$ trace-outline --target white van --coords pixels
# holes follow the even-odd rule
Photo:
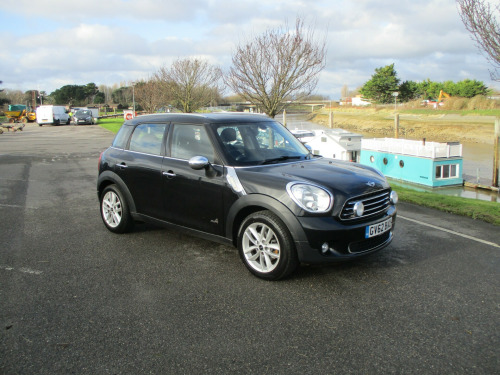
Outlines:
[[[36,110],[36,120],[39,125],[47,124],[60,125],[61,123],[68,124],[70,123],[70,117],[64,106],[48,105],[41,105]]]

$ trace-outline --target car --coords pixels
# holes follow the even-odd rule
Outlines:
[[[246,268],[257,277],[268,280],[279,280],[292,274],[300,264],[324,263],[356,259],[384,248],[392,241],[397,215],[397,196],[381,173],[371,167],[315,156],[282,124],[264,115],[254,114],[209,113],[205,114],[157,114],[140,116],[124,122],[109,148],[101,154],[98,164],[97,193],[100,204],[100,214],[106,228],[113,233],[124,233],[132,230],[135,222],[146,222],[173,228],[224,244],[236,247]]]
[[[93,125],[94,124],[94,120],[92,111],[87,109],[79,109],[74,113],[73,117],[73,121],[74,125],[78,125],[87,124]]]

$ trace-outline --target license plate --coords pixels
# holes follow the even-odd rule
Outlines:
[[[386,232],[392,228],[392,218],[391,218],[379,223],[371,225],[366,227],[365,232],[365,238],[370,238],[376,236],[377,236]]]

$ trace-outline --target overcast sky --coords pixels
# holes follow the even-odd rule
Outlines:
[[[487,60],[476,47],[462,23],[454,0],[388,0],[382,1],[360,0],[355,1],[339,0],[132,0],[1,0],[0,5],[0,78],[3,82],[2,88],[26,90],[35,89],[51,92],[67,84],[83,85],[91,82],[108,85],[145,79],[160,67],[180,58],[191,57],[203,57],[225,69],[230,66],[232,53],[238,43],[269,28],[274,28],[288,22],[292,29],[297,16],[303,18],[306,24],[314,26],[316,37],[326,37],[328,50],[326,66],[320,78],[316,93],[338,100],[343,84],[354,90],[370,79],[376,68],[394,63],[400,80],[458,81],[468,78],[483,81],[488,87],[499,88],[499,84],[490,80]]]

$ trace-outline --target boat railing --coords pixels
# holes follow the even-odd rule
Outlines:
[[[361,149],[382,152],[429,158],[439,158],[462,157],[462,144],[455,142],[451,142],[445,143],[420,141],[403,139],[385,138],[378,138],[376,139],[362,139],[361,144]]]

